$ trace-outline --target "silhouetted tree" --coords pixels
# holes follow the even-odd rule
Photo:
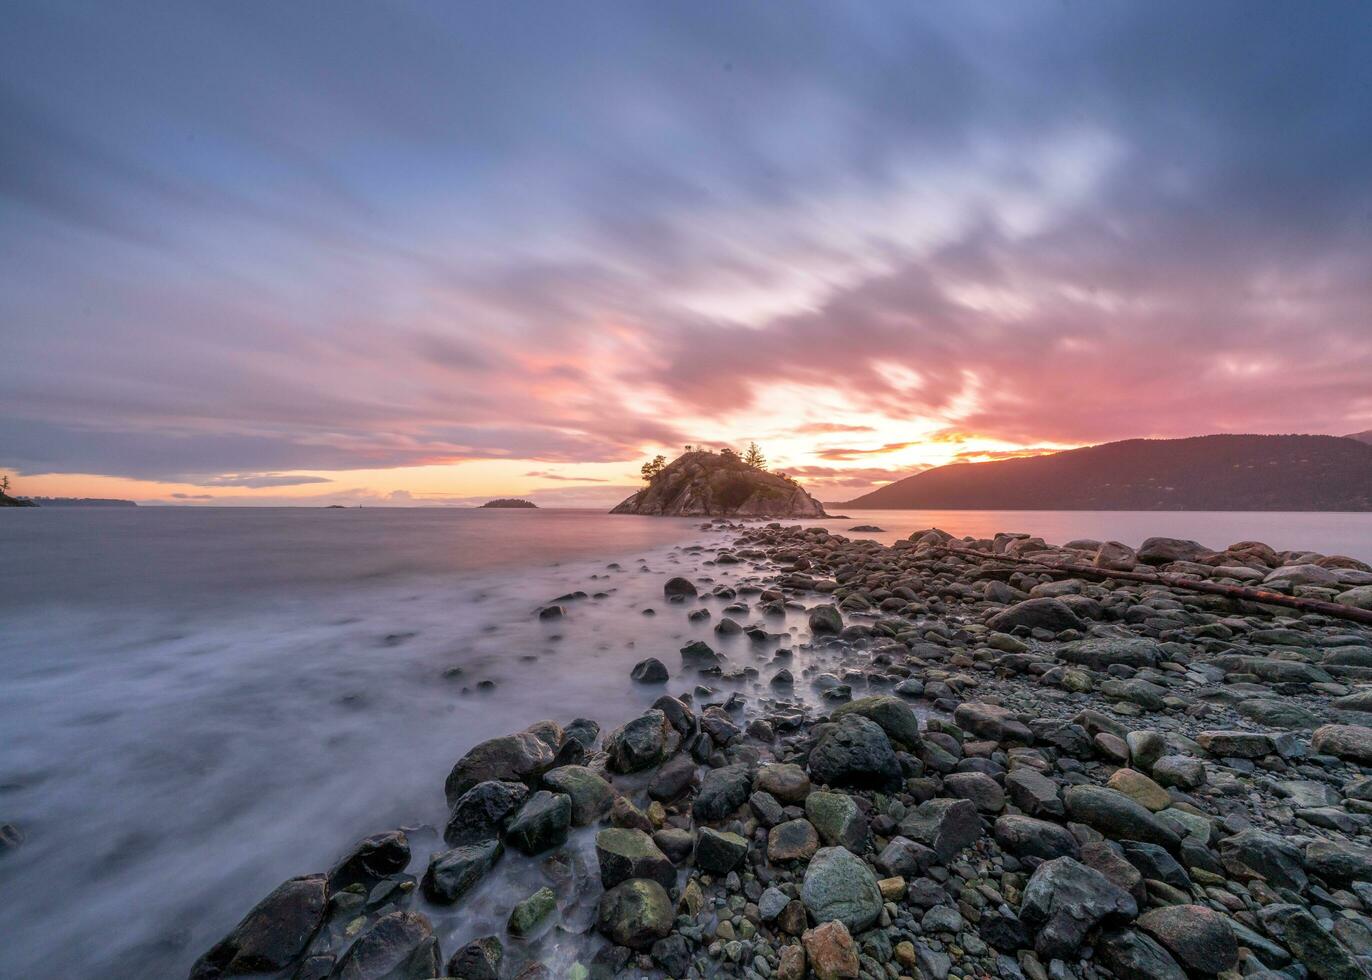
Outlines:
[[[10,479],[7,473],[4,475],[0,475],[0,493],[8,494],[10,486]]]
[[[646,481],[650,481],[662,471],[666,465],[666,458],[662,455],[658,455],[652,460],[644,464],[641,468],[642,478]]]
[[[743,461],[750,466],[760,470],[765,470],[767,465],[766,458],[758,446],[755,442],[750,442],[748,448],[743,457]]]

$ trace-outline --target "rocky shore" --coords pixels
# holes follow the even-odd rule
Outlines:
[[[930,529],[890,547],[813,528],[717,524],[724,537],[691,574],[664,579],[660,616],[712,620],[719,639],[644,658],[633,679],[667,688],[649,710],[607,733],[592,719],[545,720],[470,749],[446,776],[446,826],[385,830],[347,850],[329,871],[285,881],[194,965],[196,980],[245,975],[366,980],[628,977],[877,978],[1359,978],[1372,967],[1372,628],[1333,617],[1107,577],[1136,567],[1372,607],[1372,569],[1359,561],[1241,543],[1216,553],[1193,542],[1152,539],[1139,548],[1083,540],[1055,548],[1023,534],[964,541]],[[475,936],[461,910],[494,876],[522,872],[501,933]],[[1100,576],[1076,579],[1009,558],[1092,564]],[[720,582],[721,568],[742,570],[733,585]]]

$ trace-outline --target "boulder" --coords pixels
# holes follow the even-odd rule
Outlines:
[[[1199,562],[1215,553],[1193,540],[1162,537],[1150,537],[1143,542],[1136,555],[1138,561],[1150,565],[1163,565],[1178,561]]]
[[[432,854],[421,884],[424,895],[435,904],[451,904],[475,886],[494,865],[503,852],[503,845],[497,840],[487,840],[479,843],[468,844]]]
[[[1316,753],[1353,761],[1363,765],[1372,766],[1372,728],[1362,726],[1330,724],[1316,729],[1312,737],[1311,746]]]
[[[748,849],[748,841],[739,835],[731,832],[721,832],[708,827],[703,827],[698,830],[695,852],[695,864],[703,870],[716,875],[725,875],[740,865],[746,857]]]
[[[1052,633],[1059,633],[1069,629],[1081,629],[1084,625],[1068,605],[1059,599],[1051,597],[1038,597],[1021,601],[993,616],[986,623],[991,630],[1008,633],[1017,627],[1046,630]]]
[[[361,841],[335,865],[328,875],[328,886],[331,895],[353,884],[360,884],[369,889],[383,879],[405,870],[409,863],[411,854],[407,836],[403,831],[396,830],[370,836]]]
[[[834,920],[805,931],[801,937],[805,962],[818,980],[853,980],[860,976],[861,967],[857,947],[849,931],[841,921]],[[804,975],[797,972],[797,980]],[[805,969],[803,963],[799,970]]]
[[[1204,974],[1215,974],[1231,968],[1238,960],[1238,943],[1229,918],[1205,906],[1197,905],[1172,905],[1147,911],[1136,920],[1138,928],[1153,937],[1187,969]]]
[[[668,598],[697,596],[697,588],[690,579],[678,576],[670,579],[664,584],[664,596]]]
[[[1116,840],[1125,839],[1138,840],[1174,848],[1181,844],[1179,835],[1138,802],[1114,790],[1095,786],[1080,785],[1070,787],[1063,796],[1069,819],[1083,823]]]
[[[648,879],[630,879],[611,888],[602,895],[597,909],[597,929],[615,944],[643,951],[670,933],[674,921],[672,904],[665,889],[659,882]]]
[[[1061,817],[1065,815],[1065,808],[1059,796],[1057,784],[1051,779],[1030,766],[1020,766],[1007,773],[1005,780],[1005,789],[1012,803],[1026,814],[1036,817]]]
[[[883,900],[874,875],[868,865],[846,848],[827,847],[819,850],[806,868],[801,890],[801,899],[806,908],[817,922],[841,921],[850,932],[861,932],[875,922],[882,910]]]
[[[461,796],[479,783],[487,781],[511,781],[532,784],[555,764],[555,748],[531,730],[489,740],[474,747],[454,767],[444,784],[448,804],[451,808]]]
[[[767,793],[782,804],[802,804],[811,791],[811,783],[808,775],[801,766],[791,763],[770,763],[759,768],[754,781],[754,789]]]
[[[868,835],[867,824],[853,798],[845,794],[832,792],[817,791],[809,794],[804,804],[807,817],[816,830],[824,844],[828,846],[843,846],[856,853],[860,853],[865,847]]]
[[[527,898],[516,904],[511,911],[507,920],[507,931],[516,938],[528,938],[538,933],[557,911],[556,895],[551,888],[545,887],[539,889]]]
[[[605,738],[605,749],[608,756],[607,766],[613,773],[634,773],[651,767],[661,762],[669,753],[669,731],[673,732],[663,711],[656,709],[650,709],[638,717],[615,729]]]
[[[1308,882],[1301,850],[1283,837],[1253,827],[1219,841],[1219,849],[1222,863],[1231,876],[1259,876],[1274,888],[1286,887],[1299,892],[1304,890]]]
[[[987,740],[1025,745],[1032,745],[1034,738],[1031,730],[1010,711],[1002,706],[981,702],[965,702],[954,710],[954,721],[962,729]]]
[[[1020,907],[1020,918],[1035,931],[1035,949],[1042,958],[1067,958],[1077,953],[1088,932],[1098,923],[1107,919],[1130,920],[1138,913],[1134,898],[1099,872],[1070,857],[1063,856],[1040,864],[1026,885]]]
[[[533,855],[560,845],[565,842],[572,817],[571,799],[568,795],[540,790],[529,798],[506,828],[506,842],[525,854]]]
[[[335,980],[426,980],[439,975],[442,963],[438,940],[433,936],[431,922],[421,913],[397,910],[378,919],[357,938],[339,960],[332,975]]]
[[[866,718],[879,726],[893,744],[909,751],[916,751],[921,741],[919,730],[918,718],[908,704],[891,695],[878,695],[855,700],[834,710],[831,717],[836,720],[846,715],[855,714]]]
[[[884,788],[897,783],[901,777],[901,771],[889,738],[880,726],[862,715],[843,715],[826,728],[809,755],[808,766],[811,778],[820,783],[836,787],[844,786]]]
[[[486,936],[474,940],[457,950],[448,961],[445,975],[466,980],[500,980],[500,967],[503,956],[503,946],[497,936]]]
[[[707,771],[691,808],[696,821],[714,822],[726,819],[746,803],[749,795],[752,779],[748,766],[744,762]]]
[[[620,828],[608,828],[596,834],[595,847],[603,887],[608,889],[632,878],[652,879],[670,890],[676,885],[677,869],[649,835],[641,830]]]
[[[1096,956],[1121,980],[1187,980],[1187,974],[1166,949],[1145,933],[1130,928],[1115,928],[1102,931],[1095,943]]]
[[[613,787],[602,777],[593,770],[579,765],[557,767],[543,776],[543,784],[555,792],[566,795],[570,799],[572,811],[572,825],[577,826],[587,826],[598,820],[608,812],[614,797]]]
[[[820,841],[816,829],[807,819],[794,819],[776,825],[769,831],[767,845],[767,857],[769,862],[776,863],[795,861],[808,861],[818,850]]]
[[[1139,637],[1091,637],[1064,644],[1058,648],[1057,654],[1060,659],[1102,672],[1115,665],[1133,668],[1154,667],[1163,659],[1157,642]]]
[[[1260,758],[1273,753],[1275,749],[1272,736],[1263,733],[1240,731],[1203,731],[1196,736],[1197,742],[1210,754],[1221,757],[1246,758]]]
[[[1080,858],[1080,846],[1071,832],[1065,826],[1021,815],[1008,814],[997,818],[994,827],[994,838],[1002,849],[1018,858],[1033,857],[1048,860],[1065,856]]]
[[[910,839],[931,848],[941,862],[945,862],[984,835],[985,830],[974,804],[967,800],[955,799],[933,799],[923,803],[908,814],[899,825],[900,833]]]
[[[823,604],[812,608],[809,613],[808,622],[809,628],[812,634],[836,634],[842,631],[843,627],[842,617],[837,607],[831,604]]]
[[[190,980],[217,980],[221,978],[282,971],[300,959],[323,923],[328,905],[327,878],[317,874],[289,879],[262,900],[221,940],[197,960],[190,972]]]
[[[1372,881],[1372,848],[1343,840],[1315,840],[1305,846],[1304,863],[1307,870],[1315,874],[1328,883],[1338,886],[1348,886],[1354,883]]]
[[[529,794],[529,788],[524,783],[490,780],[477,784],[468,790],[453,803],[444,832],[444,840],[451,846],[471,844],[500,837],[513,814],[523,805]]]
[[[992,814],[998,813],[1005,808],[1005,793],[999,784],[990,776],[982,772],[973,771],[951,773],[943,778],[944,791],[951,797],[969,800],[982,812]]]
[[[631,672],[631,679],[637,683],[646,684],[659,684],[666,683],[670,676],[667,667],[658,658],[647,658],[634,666]]]

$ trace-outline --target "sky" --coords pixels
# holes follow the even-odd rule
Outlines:
[[[1372,5],[1359,2],[869,2],[613,0],[594,4],[394,2],[75,3],[45,0],[0,8],[0,463],[18,493],[188,504],[464,504],[511,494],[556,506],[608,506],[634,489],[642,461],[688,444],[743,447],[750,441],[823,500],[841,501],[925,467],[1132,438],[1227,432],[1350,432],[1372,428]]]

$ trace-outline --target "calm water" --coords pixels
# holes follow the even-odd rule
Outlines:
[[[392,826],[442,821],[442,781],[454,761],[476,742],[544,718],[593,717],[608,726],[629,717],[661,692],[629,683],[629,666],[650,654],[677,668],[676,648],[710,630],[661,603],[661,582],[679,572],[737,582],[748,569],[700,567],[721,534],[699,530],[699,522],[555,511],[149,509],[0,511],[0,673],[0,820],[18,824],[28,840],[0,864],[0,906],[7,911],[0,977],[179,975],[260,897],[287,876],[325,869],[351,839]],[[1152,533],[1191,537],[1216,547],[1252,537],[1280,547],[1309,547],[1372,560],[1372,515],[917,512],[853,512],[832,529],[875,522],[886,541],[933,524],[960,535],[1022,529],[1056,541],[1108,536],[1134,544]],[[439,929],[445,940],[499,923],[510,896],[477,894]],[[567,620],[548,625],[533,615],[540,604],[577,588],[606,597],[572,602]]]

